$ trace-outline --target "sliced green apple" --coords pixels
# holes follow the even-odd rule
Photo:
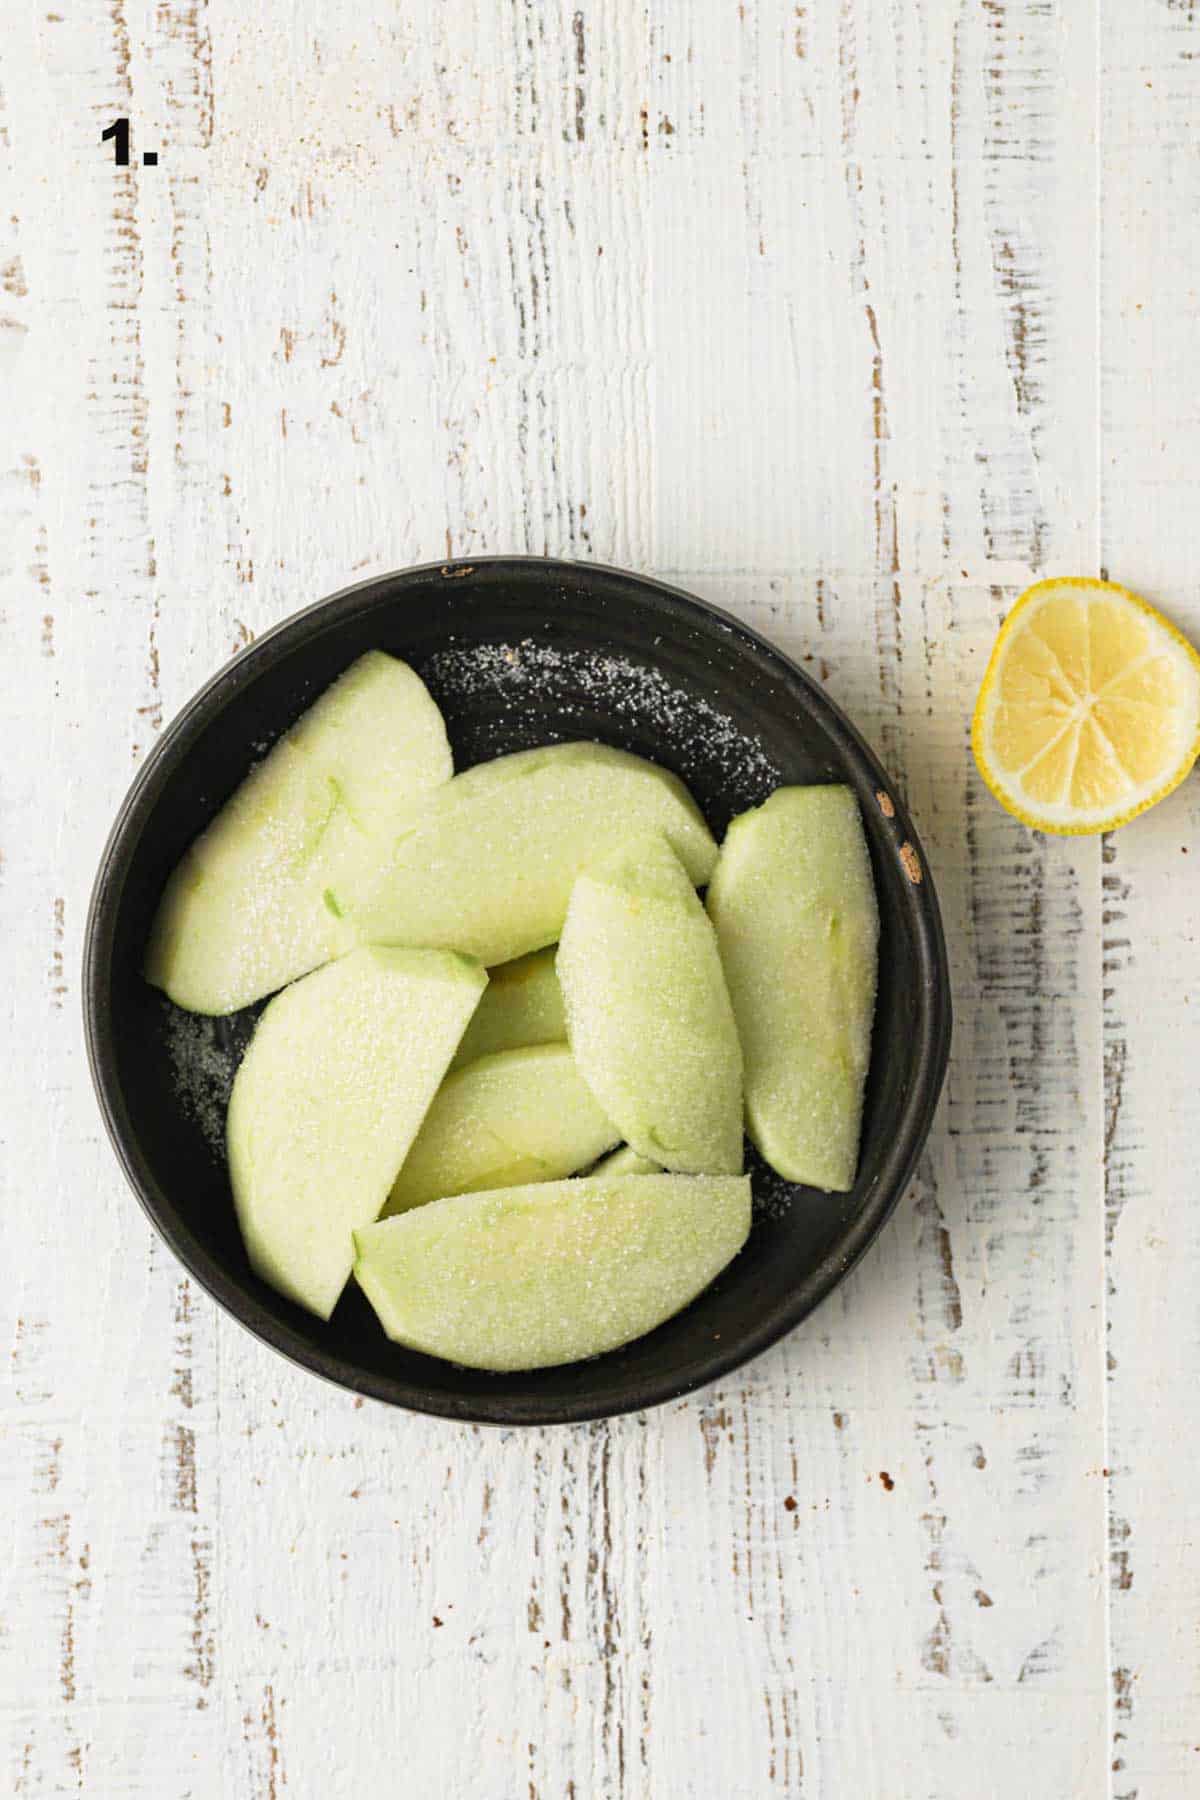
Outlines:
[[[685,869],[663,836],[645,834],[589,868],[574,884],[556,963],[564,999],[570,1043],[579,1069],[605,1112],[638,1154],[679,1172],[736,1174],[742,1167],[741,1049],[713,930]]]
[[[566,1030],[560,989],[554,967],[554,948],[548,947],[489,970],[490,982],[460,1046],[453,1065],[456,1070],[485,1055],[536,1045],[565,1042]]]
[[[384,1213],[389,1215],[445,1197],[480,1190],[558,1179],[585,1168],[618,1140],[619,1134],[600,1110],[565,1043],[539,1045],[501,1052],[478,1059],[445,1079],[393,1185]]]
[[[589,1173],[591,1178],[654,1174],[664,1172],[661,1164],[640,1155],[628,1145],[622,1145],[607,1156],[601,1159]]]
[[[695,1298],[741,1249],[750,1229],[751,1203],[749,1178],[657,1175],[569,1180],[447,1198],[355,1231],[355,1275],[390,1338],[399,1344],[467,1366],[493,1370],[525,1370],[571,1362],[613,1349],[655,1328]]]
[[[716,930],[744,1051],[748,1134],[769,1164],[786,1179],[835,1192],[854,1186],[877,981],[878,913],[866,841],[856,799],[846,786],[780,788],[766,803],[732,821],[706,900]]]
[[[453,765],[441,714],[421,680],[405,663],[381,652],[370,652],[358,659],[309,709],[248,776],[185,854],[168,881],[152,929],[145,964],[146,977],[188,1011],[225,1014],[260,999],[357,942],[345,921],[347,911],[387,851],[412,800],[449,780]]]
[[[353,1229],[375,1220],[427,1112],[488,977],[477,963],[451,952],[370,947],[359,949],[298,981],[276,997],[263,1012],[234,1082],[227,1119],[229,1164],[236,1210],[251,1263],[262,1279],[323,1318],[329,1318],[351,1269]]]
[[[624,751],[582,741],[512,754],[474,767],[426,798],[396,837],[391,854],[368,901],[352,910],[352,926],[360,942],[401,942],[460,948],[491,967],[556,942],[559,936],[575,876],[588,863],[640,832],[660,830],[671,842],[695,884],[708,880],[717,849],[694,802],[675,775]]]

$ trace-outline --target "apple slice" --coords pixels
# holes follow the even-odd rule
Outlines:
[[[620,1137],[600,1110],[565,1043],[533,1046],[487,1055],[448,1077],[439,1091],[393,1185],[384,1213],[390,1215],[449,1195],[562,1178],[590,1165]]]
[[[590,1172],[589,1178],[655,1174],[663,1172],[661,1164],[641,1156],[628,1145],[622,1145],[607,1156],[601,1159]]]
[[[780,788],[763,805],[736,818],[729,827],[708,896],[744,1051],[748,1134],[772,1168],[786,1179],[834,1192],[854,1186],[877,980],[878,913],[866,840],[854,794],[844,786]]]
[[[358,941],[401,942],[459,948],[491,967],[558,941],[574,878],[584,865],[641,832],[659,830],[670,840],[695,884],[708,880],[717,850],[700,813],[681,782],[671,773],[624,751],[579,741],[513,754],[473,767],[427,798],[395,839],[393,851],[369,900],[352,912]]]
[[[358,659],[309,709],[249,775],[183,857],[167,883],[152,930],[145,963],[145,976],[184,1009],[217,1015],[239,1010],[355,944],[344,914],[388,849],[413,798],[450,780],[453,762],[440,712],[420,679],[405,663],[381,652],[370,652]]]
[[[583,1359],[617,1347],[653,1329],[693,1300],[740,1250],[749,1232],[752,1211],[749,1178],[661,1175],[569,1180],[447,1198],[355,1231],[355,1275],[392,1341],[469,1367],[505,1371],[534,1369]]]
[[[589,868],[574,884],[557,960],[571,1046],[580,1072],[632,1149],[670,1170],[731,1175],[742,1170],[741,1050],[713,929],[683,867],[664,837],[647,834]]]
[[[489,985],[459,1047],[453,1066],[456,1070],[483,1056],[533,1045],[565,1043],[566,1033],[561,994],[554,966],[554,947],[549,947],[489,970]]]
[[[235,1078],[227,1119],[229,1165],[237,1214],[252,1266],[263,1279],[322,1318],[329,1318],[351,1269],[353,1229],[376,1219],[488,979],[479,964],[452,952],[366,947],[311,974],[280,993],[265,1009]]]

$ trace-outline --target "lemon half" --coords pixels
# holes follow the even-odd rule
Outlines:
[[[1024,592],[997,638],[978,698],[972,726],[972,747],[983,778],[1004,807],[1024,822],[1042,831],[1065,834],[1096,833],[1122,825],[1161,799],[1185,778],[1200,751],[1200,655],[1160,613],[1137,595],[1112,583],[1079,578],[1042,581]]]

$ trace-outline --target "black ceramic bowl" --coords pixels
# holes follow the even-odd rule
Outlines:
[[[668,586],[618,570],[537,559],[509,558],[418,568],[364,582],[297,614],[244,651],[197,695],[162,736],[121,807],[98,873],[86,934],[83,1005],[90,1066],[107,1127],[128,1179],[153,1222],[190,1273],[239,1321],[293,1361],[367,1396],[455,1419],[507,1424],[580,1421],[651,1406],[713,1381],[772,1344],[830,1293],[878,1232],[910,1180],[938,1099],[948,1055],[951,1013],[944,941],[930,871],[915,834],[875,757],[828,698],[779,651],[728,615]],[[178,1013],[139,973],[150,919],[170,868],[262,751],[345,666],[372,646],[403,656],[425,677],[444,712],[458,768],[497,754],[564,738],[600,738],[669,765],[684,777],[719,837],[732,816],[763,799],[779,783],[846,781],[857,791],[870,845],[881,911],[880,983],[858,1184],[849,1196],[827,1196],[787,1186],[751,1156],[756,1203],[751,1239],[726,1273],[689,1308],[648,1336],[591,1362],[503,1376],[470,1371],[391,1345],[352,1281],[329,1324],[275,1294],[251,1272],[241,1242],[213,1124],[218,1106],[196,1109],[196,1082],[179,1079],[180,1044],[208,1042],[208,1063],[235,1060],[258,1008],[210,1027]]]

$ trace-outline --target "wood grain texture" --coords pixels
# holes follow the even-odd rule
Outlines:
[[[351,5],[349,0],[109,0],[78,15],[26,10],[0,42],[0,359],[8,402],[0,454],[6,762],[0,890],[7,996],[1,1508],[12,1529],[0,1614],[1,1783],[11,1792],[278,1800],[396,1791],[414,1800],[712,1800],[1084,1796],[1184,1800],[1200,1780],[1200,1663],[1189,1381],[1197,1356],[1195,923],[1188,874],[1200,850],[1195,784],[1106,844],[1040,840],[1000,813],[972,773],[965,726],[987,651],[1007,605],[1034,574],[1112,568],[1200,635],[1194,481],[1200,11],[1180,0],[771,0]],[[517,549],[654,568],[731,608],[804,662],[878,745],[934,859],[951,948],[958,1027],[947,1098],[911,1194],[865,1262],[812,1321],[734,1380],[650,1415],[572,1431],[488,1433],[387,1413],[294,1372],[215,1312],[145,1227],[102,1140],[80,1048],[78,960],[89,885],[112,811],[157,732],[205,676],[268,624],[356,576],[426,558]],[[133,119],[134,164],[119,172],[97,140],[118,113]]]
[[[1200,854],[1200,791],[1195,774],[1135,829],[1106,839],[1103,853],[1106,1290],[1112,1777],[1115,1800],[1155,1800],[1200,1789],[1200,1583],[1195,1552],[1200,1523],[1190,1377],[1200,1354],[1200,1319],[1195,1300],[1200,1234],[1194,1202],[1197,1129],[1196,1073],[1200,1051],[1194,861]],[[1200,255],[1200,179],[1195,136],[1200,97],[1200,10],[1188,5],[1146,5],[1105,9],[1101,396],[1104,422],[1102,472],[1103,558],[1115,575],[1151,595],[1194,640],[1200,640],[1200,512],[1191,473],[1200,439],[1200,408],[1186,371],[1200,343],[1196,272]]]

